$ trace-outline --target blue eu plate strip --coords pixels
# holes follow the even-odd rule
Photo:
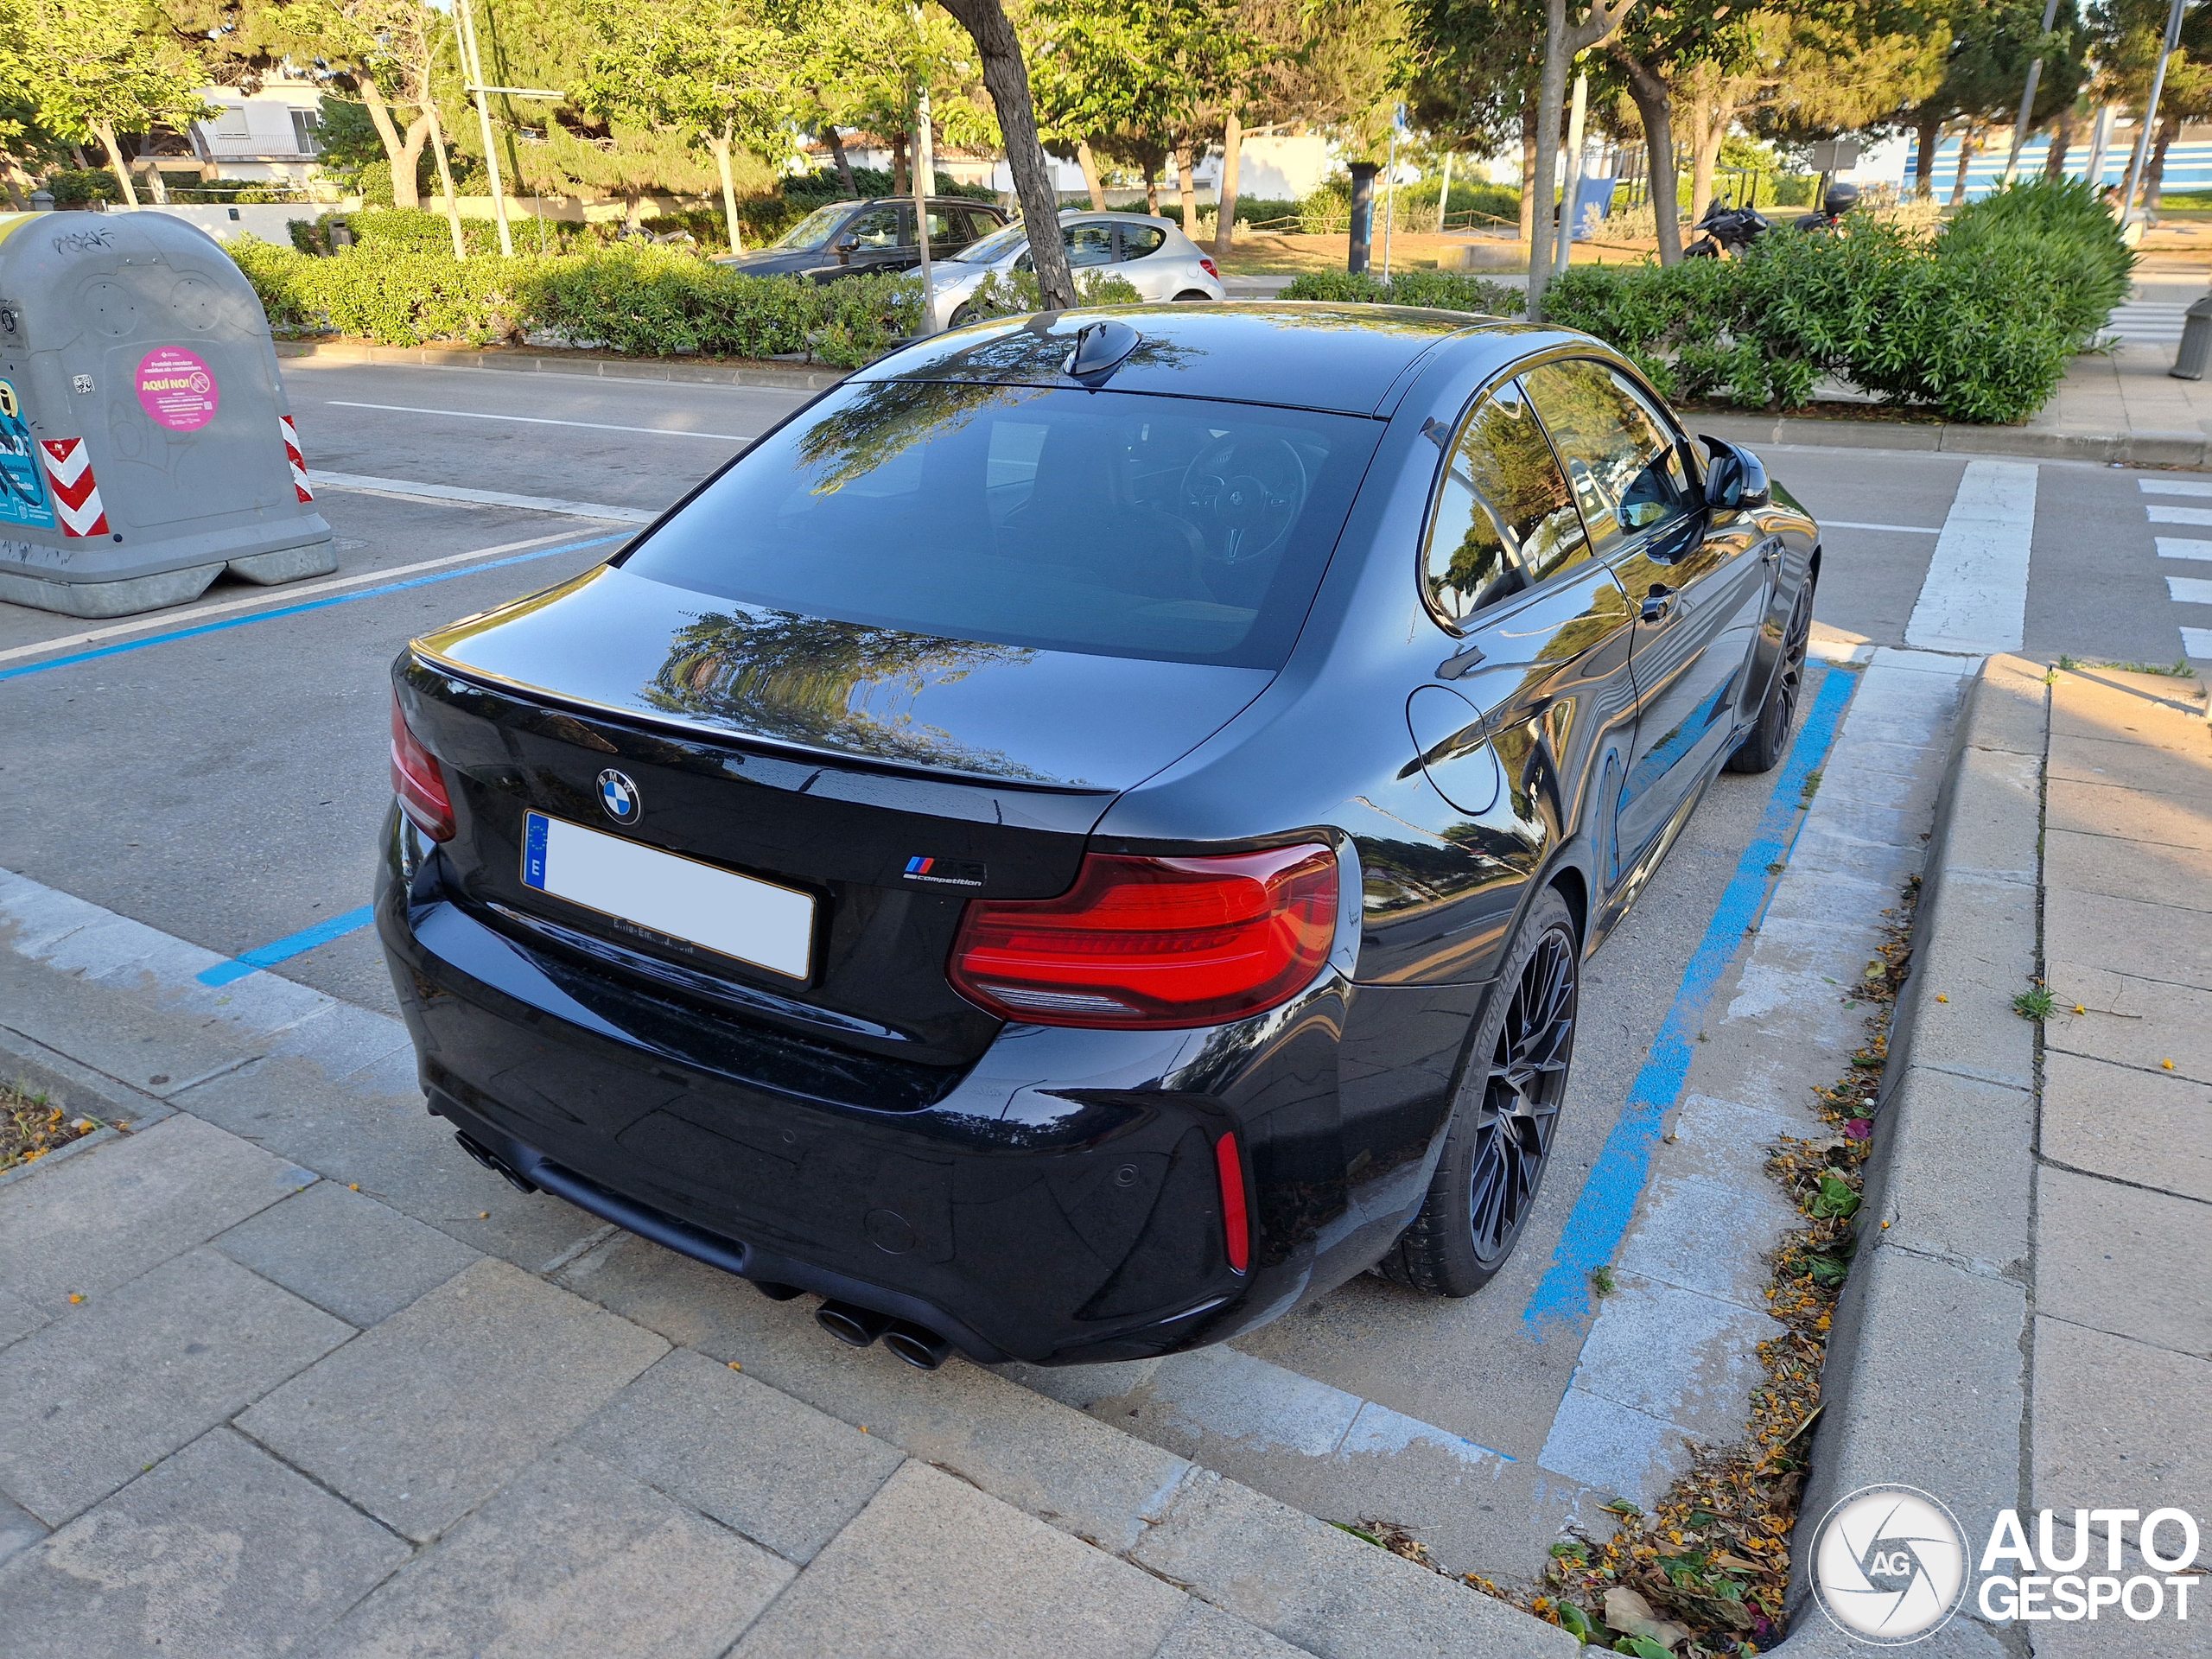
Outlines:
[[[236,958],[216,964],[196,976],[198,982],[211,987],[221,987],[368,926],[373,922],[372,906],[363,906],[245,953]]]
[[[542,814],[530,810],[525,817],[525,831],[523,875],[525,885],[536,890],[545,891],[549,820]]]
[[[1524,1327],[1539,1343],[1552,1332],[1571,1333],[1583,1326],[1591,1312],[1590,1275],[1596,1268],[1611,1262],[1625,1233],[1649,1172],[1651,1156],[1662,1132],[1664,1114],[1676,1103],[1685,1085],[1707,1007],[1757,917],[1772,881],[1769,866],[1785,860],[1803,804],[1803,785],[1831,750],[1859,677],[1851,672],[1815,669],[1821,677],[1814,702],[1772,788],[1765,810],[1685,972],[1682,985],[1575,1204],[1550,1266],[1523,1308]]]

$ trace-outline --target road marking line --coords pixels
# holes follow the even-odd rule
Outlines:
[[[2170,506],[2156,504],[2146,505],[2146,515],[2150,522],[2155,523],[2199,525],[2212,524],[2212,509]]]
[[[2182,626],[2180,631],[2183,642],[2184,654],[2191,658],[2212,659],[2212,628]]]
[[[749,443],[759,435],[735,435],[510,415],[326,399],[327,405],[392,412],[407,412],[447,418],[462,418],[559,426],[675,437],[695,438]]]
[[[620,536],[605,536],[500,559],[377,587],[159,634],[147,639],[99,648],[20,667],[0,670],[0,682],[210,633],[322,609],[359,600],[384,595],[493,569],[621,541]]]
[[[1967,464],[1906,630],[1905,644],[1918,649],[1977,654],[2018,650],[2023,643],[2037,473],[2033,463],[1978,461]]]
[[[2155,538],[2158,557],[2198,560],[2212,560],[2212,541],[2164,537]]]
[[[373,906],[365,906],[338,916],[206,969],[194,976],[199,983],[213,988],[226,986],[259,969],[267,968],[371,925],[373,921]]]
[[[2190,481],[2161,478],[2144,478],[2138,480],[2139,491],[2145,493],[2158,493],[2190,496],[2212,496],[2212,483]]]
[[[1764,813],[1683,975],[1682,982],[1568,1217],[1552,1262],[1524,1306],[1522,1320],[1532,1338],[1541,1343],[1550,1332],[1573,1332],[1590,1314],[1590,1272],[1612,1261],[1643,1189],[1665,1116],[1684,1089],[1705,1010],[1769,893],[1769,865],[1787,860],[1791,836],[1805,810],[1802,795],[1808,776],[1822,766],[1859,679],[1853,672],[1824,669],[1810,710],[1776,778]]]
[[[145,616],[92,630],[0,651],[0,662],[67,648],[152,627],[162,627],[267,604],[278,604],[372,581],[385,580],[522,550],[563,538],[570,532],[563,531],[499,544],[451,556],[280,589],[263,589],[250,596],[161,614]]]
[[[1825,519],[1819,521],[1821,530],[1838,529],[1916,534],[1941,535],[1941,528]]]
[[[2166,579],[2171,599],[2176,602],[2195,604],[2212,604],[2212,580],[2171,576]]]
[[[410,480],[335,473],[317,468],[313,474],[318,486],[410,499],[512,508],[613,522],[643,524],[653,523],[661,515],[657,512],[608,505],[420,483]]]

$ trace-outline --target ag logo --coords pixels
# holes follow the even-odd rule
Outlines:
[[[620,770],[607,769],[599,773],[597,781],[602,809],[613,822],[624,824],[634,823],[642,812],[641,793],[632,779]]]
[[[1823,1521],[1812,1548],[1812,1574],[1815,1593],[1824,1612],[1849,1636],[1873,1645],[1902,1646],[1925,1638],[1949,1620],[1963,1597],[1967,1566],[1963,1536],[1954,1517],[1938,1500],[1914,1488],[1885,1484],[1861,1489],[1840,1500]]]
[[[15,417],[20,413],[20,405],[14,386],[4,381],[0,381],[0,415],[11,418]]]

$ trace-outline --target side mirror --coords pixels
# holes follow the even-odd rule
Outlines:
[[[850,234],[839,237],[834,243],[832,250],[841,264],[849,263],[850,257],[857,244],[857,238]]]
[[[1707,507],[1719,512],[1743,511],[1768,505],[1771,499],[1771,486],[1764,466],[1751,450],[1707,435],[1700,435],[1711,456],[1707,472],[1705,498]]]

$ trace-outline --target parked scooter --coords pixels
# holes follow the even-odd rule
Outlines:
[[[1860,199],[1859,187],[1847,182],[1836,182],[1830,185],[1818,210],[1799,217],[1795,223],[1795,229],[1806,232],[1821,231],[1834,232],[1840,230],[1842,217],[1858,204]]]
[[[1739,255],[1770,227],[1769,221],[1751,207],[1732,207],[1724,199],[1713,202],[1694,228],[1697,238],[1685,251],[1685,257],[1721,257],[1724,253]]]

